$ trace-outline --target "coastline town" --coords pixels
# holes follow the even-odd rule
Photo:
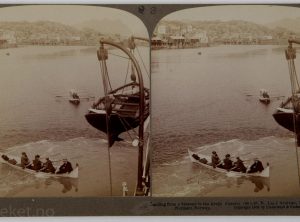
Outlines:
[[[19,46],[28,45],[46,45],[51,46],[60,45],[79,46],[77,45],[88,46],[97,45],[100,38],[104,38],[113,41],[121,43],[125,43],[129,37],[125,36],[121,36],[120,34],[104,34],[96,30],[88,28],[84,29],[77,29],[70,26],[65,25],[48,21],[41,21],[37,22],[0,22],[0,48],[14,48]]]
[[[234,21],[222,22],[218,21],[202,22],[192,22],[162,21],[156,27],[151,41],[153,49],[171,48],[169,49],[205,47],[216,45],[276,45],[285,44],[289,38],[296,38],[298,34],[287,29],[279,27],[274,28],[270,28],[253,23],[242,21]]]

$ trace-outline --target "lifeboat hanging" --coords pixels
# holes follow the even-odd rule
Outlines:
[[[108,146],[111,147],[115,141],[120,141],[119,134],[133,129],[141,125],[143,129],[143,124],[149,115],[149,110],[150,90],[144,87],[142,72],[139,65],[132,51],[135,47],[134,40],[132,37],[129,42],[130,51],[121,45],[110,41],[100,40],[100,47],[97,54],[100,65],[104,91],[104,97],[99,98],[88,111],[88,112],[85,116],[88,122],[97,129],[107,134],[108,142]],[[110,47],[112,46],[121,50],[127,55],[131,64],[131,73],[130,80],[127,82],[127,73],[125,79],[125,84],[114,89],[112,87],[108,73],[106,62],[108,58],[108,51],[105,47],[106,45]]]
[[[300,146],[300,91],[300,87],[294,61],[296,57],[296,49],[292,45],[293,43],[300,44],[300,41],[294,40],[289,40],[289,45],[285,52],[286,58],[288,62],[289,73],[290,77],[292,93],[292,96],[290,97],[278,107],[273,116],[277,123],[283,127],[295,133],[297,140],[297,145]]]

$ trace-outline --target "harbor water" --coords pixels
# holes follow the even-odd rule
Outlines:
[[[95,197],[104,196],[122,196],[122,182],[126,182],[129,190],[129,196],[133,194],[136,185],[137,167],[137,158],[138,150],[130,144],[130,138],[125,132],[122,136],[126,141],[118,142],[108,151],[107,144],[106,135],[90,126],[85,119],[85,115],[93,102],[103,94],[102,82],[98,60],[96,54],[98,48],[83,46],[29,46],[16,48],[0,50],[0,65],[1,69],[0,80],[1,91],[0,96],[0,152],[19,155],[25,150],[31,160],[37,153],[43,158],[48,157],[59,166],[61,158],[68,158],[73,165],[79,163],[79,179],[57,178],[40,178],[11,168],[5,164],[0,164],[0,197],[42,197],[91,196]],[[113,87],[123,86],[129,60],[114,55],[125,56],[119,50],[110,50],[109,54],[108,67]],[[76,106],[68,102],[70,89],[75,89],[82,99],[80,104]],[[149,65],[149,48],[140,47],[140,53],[144,58],[145,66]],[[111,175],[112,187],[110,181],[108,152],[111,156]],[[144,79],[145,83],[149,85],[149,80]]]
[[[285,46],[255,45],[227,45],[203,48],[185,49],[166,49],[153,51],[151,64],[152,72],[152,147],[153,151],[152,164],[152,192],[154,196],[217,196],[221,197],[254,196],[300,196],[294,135],[276,123],[272,115],[283,100],[291,94],[290,82],[287,63],[284,53]],[[245,165],[250,165],[256,156],[265,164],[270,163],[270,178],[232,177],[192,164],[188,156],[188,149],[209,155],[214,149],[219,155],[223,159],[227,153],[231,154],[233,161],[238,156],[245,161]],[[259,89],[266,89],[271,97],[271,103],[266,105],[258,101]],[[300,63],[296,61],[296,67],[300,67]]]

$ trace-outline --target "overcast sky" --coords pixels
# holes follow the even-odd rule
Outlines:
[[[280,6],[246,5],[241,5],[237,6],[231,5],[226,6],[215,6],[201,7],[189,9],[178,11],[167,16],[162,20],[203,20],[220,20],[224,21],[233,20],[241,20],[254,22],[260,24],[265,24],[269,23],[285,18],[295,18],[300,17],[300,8],[292,7]]]
[[[34,21],[45,20],[57,22],[69,25],[77,24],[87,20],[96,19],[100,19],[120,20],[125,24],[132,30],[133,34],[146,37],[148,36],[146,28],[141,20],[132,14],[121,10],[104,7],[93,6],[59,5],[48,5],[40,6],[18,6],[6,7],[0,8],[0,21],[27,21],[31,22]]]

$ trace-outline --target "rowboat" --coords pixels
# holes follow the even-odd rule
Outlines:
[[[259,101],[265,104],[269,104],[270,102],[270,97],[267,91],[268,90],[262,89],[260,90]]]
[[[41,172],[36,172],[35,170],[29,169],[27,168],[23,169],[20,164],[21,162],[21,158],[16,156],[0,153],[0,156],[5,155],[11,160],[12,159],[16,160],[16,164],[13,164],[5,160],[1,157],[0,160],[0,162],[9,166],[13,168],[14,169],[28,173],[37,176],[35,177],[47,178],[51,177],[58,178],[62,178],[60,177],[67,178],[78,178],[79,176],[79,167],[77,163],[75,169],[73,169],[73,171],[69,173],[60,174]]]
[[[225,169],[217,167],[214,168],[211,163],[210,160],[212,159],[209,156],[197,153],[195,153],[188,149],[188,153],[190,158],[193,163],[197,164],[209,169],[213,170],[217,172],[224,173],[228,176],[231,177],[269,177],[270,173],[270,168],[268,164],[267,166],[263,171],[255,173],[247,173],[232,171],[228,171]],[[208,161],[201,161],[205,159]]]
[[[75,105],[79,105],[80,101],[80,99],[69,99],[69,102]]]
[[[70,90],[70,94],[71,98],[70,97],[69,102],[75,105],[79,105],[80,101],[80,99],[77,92],[74,90]]]

